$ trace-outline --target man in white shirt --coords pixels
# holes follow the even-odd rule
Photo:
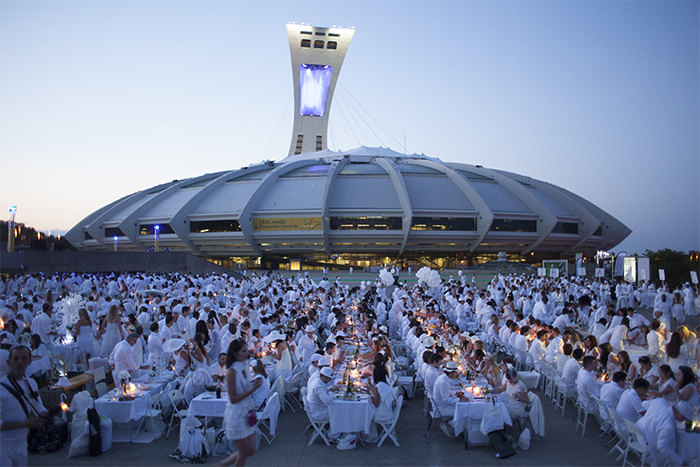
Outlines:
[[[682,401],[670,407],[664,398],[653,399],[649,404],[647,412],[636,424],[644,433],[648,442],[653,464],[658,466],[671,465],[681,465],[685,462],[676,452],[676,421],[683,422],[693,417],[693,408],[688,402]]]
[[[331,380],[333,376],[333,370],[329,367],[323,367],[318,373],[318,378],[310,379],[307,394],[307,401],[311,417],[315,420],[329,420],[329,406],[333,400],[333,396],[328,390],[327,385]]]
[[[52,331],[52,305],[48,303],[43,303],[43,312],[38,314],[32,321],[31,326],[32,334],[38,334],[42,341],[42,343],[46,345],[47,349],[52,348],[50,335],[56,335],[56,331]]]
[[[598,397],[600,396],[600,390],[595,380],[596,378],[594,372],[597,366],[597,361],[595,357],[591,356],[586,356],[583,360],[583,364],[581,369],[578,374],[576,382],[578,390],[579,401],[582,406],[587,408],[591,412],[595,410],[596,406],[595,402],[592,398],[593,396]]]
[[[626,378],[626,373],[619,371],[614,373],[611,381],[603,385],[600,389],[600,400],[605,403],[606,406],[612,409],[616,408],[622,395],[625,390]],[[608,420],[608,414],[601,408],[600,414],[603,420]]]
[[[2,417],[0,424],[0,430],[2,434],[0,438],[0,466],[27,466],[27,437],[29,429],[42,428],[46,421],[43,417],[47,414],[47,410],[43,407],[36,382],[25,376],[25,371],[32,360],[31,350],[22,344],[10,350],[7,362],[10,369],[8,374],[0,380],[0,413]],[[19,402],[18,397],[22,400],[23,404]]]
[[[664,339],[663,335],[660,331],[660,323],[656,320],[650,324],[650,331],[647,335],[647,342],[648,348],[647,355],[652,363],[662,362],[665,361],[665,347],[663,344]]]
[[[642,416],[646,413],[646,409],[642,404],[642,400],[646,397],[649,386],[649,382],[641,378],[634,381],[633,388],[625,390],[621,396],[616,408],[616,411],[619,417],[634,423]]]
[[[577,348],[573,350],[571,358],[568,359],[564,365],[564,367],[560,381],[560,387],[564,390],[571,390],[572,393],[575,386],[577,377],[580,370],[579,361],[584,355],[583,349]]]
[[[226,373],[227,372],[226,361],[227,353],[221,353],[218,357],[217,361],[209,366],[209,371],[214,381],[225,381]]]
[[[139,336],[135,333],[130,333],[125,339],[116,345],[109,359],[109,363],[114,365],[114,370],[113,374],[118,376],[123,371],[128,371],[133,376],[135,376],[134,371],[140,369],[147,369],[149,365],[144,365],[138,366],[135,361],[133,349],[134,345],[137,343]]]
[[[432,353],[429,360],[429,365],[425,368],[424,381],[424,386],[430,388],[434,388],[435,382],[442,373],[440,370],[440,366],[443,360],[440,354],[436,353]]]
[[[461,391],[453,395],[450,389],[450,379],[455,379],[458,375],[457,362],[450,361],[445,365],[444,373],[435,380],[433,391],[433,399],[440,414],[443,418],[451,419],[454,415],[456,403],[460,401],[466,402],[468,399],[462,396]]]

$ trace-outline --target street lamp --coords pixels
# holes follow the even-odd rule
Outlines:
[[[14,227],[15,220],[15,216],[17,209],[16,205],[11,205],[9,209],[10,216],[8,224],[8,243],[7,248],[8,252],[14,252],[15,248]]]
[[[158,252],[159,250],[159,233],[160,227],[159,225],[155,225],[154,229],[155,237],[155,252]]]
[[[117,251],[118,236],[114,236],[113,238],[114,244],[114,251]]]

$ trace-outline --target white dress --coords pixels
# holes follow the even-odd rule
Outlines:
[[[253,434],[254,430],[250,425],[248,421],[248,414],[252,407],[253,402],[251,397],[249,396],[235,404],[227,403],[225,415],[225,423],[226,435],[229,440],[237,440],[244,439]],[[235,361],[231,367],[236,372],[236,394],[241,394],[251,390],[251,380],[247,362],[243,362]]]
[[[93,326],[91,325],[89,326],[81,326],[77,338],[77,345],[84,354],[89,354],[94,357],[95,351],[94,341],[93,334]]]
[[[512,418],[524,417],[526,413],[525,411],[527,404],[515,398],[515,395],[519,393],[527,394],[527,389],[522,381],[518,381],[518,383],[514,385],[508,381],[507,384],[506,393],[508,397],[506,406],[509,413]]]
[[[292,375],[293,366],[290,349],[286,348],[282,353],[282,358],[276,362],[275,369],[275,377],[280,377],[287,378]]]
[[[121,327],[119,323],[108,323],[106,326],[106,332],[104,335],[100,352],[100,356],[103,358],[108,358],[116,345],[118,343],[124,339],[121,332]]]

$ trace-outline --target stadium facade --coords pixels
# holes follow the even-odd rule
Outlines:
[[[629,235],[631,230],[592,203],[560,187],[525,176],[469,164],[444,162],[437,158],[417,154],[405,155],[386,148],[361,147],[350,151],[333,151],[326,148],[328,118],[335,85],[354,30],[345,28],[321,28],[300,24],[287,24],[295,93],[295,119],[289,155],[279,162],[267,161],[234,170],[207,174],[184,180],[175,180],[124,197],[90,214],[66,234],[65,238],[79,250],[148,250],[153,248],[192,252],[228,267],[245,264],[249,267],[276,268],[320,267],[324,265],[364,267],[394,262],[407,266],[457,267],[496,258],[498,252],[506,252],[511,260],[534,260],[572,256],[578,251],[591,256],[598,250],[609,250]]]

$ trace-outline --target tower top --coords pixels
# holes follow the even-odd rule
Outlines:
[[[353,28],[331,27],[316,27],[304,24],[288,23],[287,30],[290,48],[294,86],[295,106],[293,131],[289,154],[293,155],[305,152],[321,151],[327,149],[327,137],[328,121],[334,89],[347,51],[355,31]]]

